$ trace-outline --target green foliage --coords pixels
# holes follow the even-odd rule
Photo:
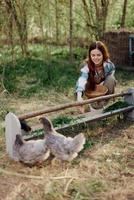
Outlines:
[[[133,13],[134,7],[134,1],[128,1],[127,11],[126,20],[126,26],[130,28],[133,27],[134,27],[134,19],[133,21],[134,17],[134,11]]]
[[[15,93],[22,97],[30,97],[36,94],[40,94],[40,91],[47,91],[53,89],[56,91],[63,93],[69,93],[70,88],[75,89],[75,84],[80,72],[80,64],[84,58],[86,58],[87,53],[87,49],[77,48],[73,49],[74,61],[71,65],[69,61],[70,56],[68,48],[55,47],[51,47],[51,54],[49,58],[43,58],[42,51],[42,45],[30,45],[30,57],[25,58],[21,58],[19,48],[15,46],[17,60],[13,63],[6,59],[9,55],[8,48],[3,48],[3,53],[1,53],[1,57],[2,63],[0,67],[0,74],[2,74],[5,68],[4,79],[4,85],[7,90],[11,93]],[[117,70],[116,73],[116,78],[120,84],[125,86],[129,81],[133,80],[133,74],[125,71],[121,71]]]
[[[76,81],[78,77],[77,73],[76,66],[78,66],[78,62],[84,57],[85,53],[82,49],[78,49],[74,50],[74,56],[76,59],[73,64],[70,64],[69,59],[69,53],[66,47],[65,49],[57,48],[58,49],[53,48],[51,55],[51,57],[45,60],[41,57],[41,46],[37,45],[37,52],[36,50],[35,45],[33,45],[33,49],[31,45],[30,54],[31,54],[29,58],[21,58],[17,59],[15,63],[8,62],[0,68],[0,72],[2,75],[2,71],[5,66],[4,84],[6,88],[10,93],[14,92],[18,93],[18,95],[25,97],[29,97],[37,93],[41,90],[53,88],[58,91],[61,92],[66,92],[72,87],[74,88]]]
[[[71,117],[67,116],[59,116],[55,118],[52,120],[52,122],[55,128],[56,127],[62,126],[68,124],[69,124],[75,120]]]
[[[107,107],[103,110],[104,114],[106,112],[113,111],[119,109],[124,108],[130,105],[126,102],[124,101],[118,101],[116,102],[111,105]]]
[[[115,0],[117,1],[111,1],[109,5],[109,10],[107,18],[107,30],[114,28],[115,29],[119,29],[120,27],[121,20],[122,14],[122,10],[124,1],[120,0]],[[134,13],[133,11],[134,7],[134,1],[128,1],[127,4],[127,10],[125,24],[125,28],[131,28],[129,27],[133,28],[134,26],[134,19],[133,21]]]
[[[92,147],[94,144],[94,142],[90,140],[87,139],[85,144],[84,145],[84,149],[88,149]]]
[[[117,85],[118,83],[124,86],[127,84],[128,84],[128,82],[133,80],[133,73],[130,73],[130,71],[121,70],[117,70],[115,76],[116,74],[116,78],[118,82],[117,81]]]
[[[34,131],[31,132],[33,133],[31,133],[33,137],[39,138],[43,137],[44,133],[44,130],[42,129],[38,129]]]
[[[67,49],[57,49],[54,51],[53,51],[51,55],[55,56],[56,57],[61,59],[61,58],[65,59],[69,59],[70,58],[70,54],[69,49],[65,48]],[[81,60],[86,58],[87,54],[87,50],[83,48],[84,49],[80,48],[74,48],[73,51],[73,55],[74,59],[76,59]]]
[[[51,43],[55,42],[61,44],[67,44],[69,33],[68,35],[69,27],[69,1],[60,1],[56,2],[42,0],[44,1],[28,1],[24,6],[21,0],[18,4],[14,2],[14,9],[17,9],[17,16],[24,18],[23,13],[23,9],[21,9],[22,13],[21,12],[19,16],[19,11],[18,7],[23,7],[27,14],[27,30],[29,38],[28,38],[30,42],[42,42],[43,45],[46,40]],[[85,13],[84,7],[82,1],[78,0],[73,2],[73,38],[89,38],[89,40],[93,40],[96,36],[97,29],[101,22],[97,20],[95,9],[94,1],[86,1],[87,7],[87,12]],[[112,28],[117,29],[121,26],[120,25],[124,1],[120,0],[111,0],[107,1],[109,5],[107,14],[106,27],[106,31]],[[6,39],[9,44],[9,40],[5,37],[5,33],[11,33],[8,16],[5,11],[6,11],[6,4],[0,3],[0,22],[1,38]],[[134,24],[134,11],[133,13],[134,7],[134,1],[128,1],[127,3],[126,24],[126,28],[130,27],[133,28]],[[16,27],[14,23],[13,38],[15,43],[19,35]],[[101,1],[96,1],[97,8],[102,10],[105,5],[101,5]],[[37,50],[34,56],[38,56]],[[19,19],[21,24],[24,21]],[[58,38],[55,37],[58,35]]]

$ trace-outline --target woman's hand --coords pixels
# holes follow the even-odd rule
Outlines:
[[[82,94],[82,92],[77,92],[77,101],[79,102],[83,101]]]
[[[85,113],[85,109],[84,106],[78,106],[78,109],[81,114],[84,114]]]
[[[82,92],[77,92],[77,100],[78,102],[82,102],[83,100],[82,96]],[[82,114],[86,111],[85,110],[84,106],[80,105],[82,106],[78,106],[78,109],[81,114]]]

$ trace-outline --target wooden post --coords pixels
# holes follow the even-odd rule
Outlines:
[[[131,95],[126,95],[125,94],[124,99],[128,104],[133,105],[134,105],[134,88],[129,88],[127,91],[131,93]],[[129,120],[132,121],[134,121],[134,109],[128,112],[124,113],[124,117]]]
[[[21,127],[18,117],[14,114],[10,112],[6,115],[5,122],[5,129],[6,145],[6,150],[9,155],[12,159],[16,160],[16,158],[14,154],[13,153],[13,146],[15,141],[16,135],[17,134],[21,134]]]

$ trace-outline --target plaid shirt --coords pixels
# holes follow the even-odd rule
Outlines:
[[[90,72],[87,63],[81,70],[81,74],[76,84],[76,92],[81,92],[85,91],[85,86],[87,82],[88,76],[90,76]],[[109,60],[103,63],[104,71],[104,77],[107,77],[109,75],[114,75],[115,69],[115,65]]]

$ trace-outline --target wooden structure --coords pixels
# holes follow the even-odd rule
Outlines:
[[[134,64],[134,34],[130,34],[129,37],[129,62],[131,66]]]
[[[110,54],[111,59],[116,66],[122,68],[125,66],[128,66],[124,68],[126,69],[127,68],[134,67],[134,63],[133,61],[134,57],[133,54],[134,56],[133,50],[134,52],[134,40],[133,35],[134,37],[134,32],[128,30],[122,29],[118,29],[120,30],[115,30],[109,31],[104,33],[104,36],[102,40],[103,40],[108,47]]]
[[[127,91],[119,93],[108,95],[103,96],[90,99],[82,101],[83,102],[74,102],[65,104],[58,106],[57,106],[50,108],[34,112],[33,112],[26,114],[18,116],[18,118],[22,120],[25,119],[33,118],[34,117],[48,113],[54,112],[56,111],[63,110],[68,108],[75,107],[91,103],[99,101],[106,100],[113,98],[120,97],[124,97],[125,101],[129,104],[133,106],[129,106],[133,108],[134,104],[134,88],[129,88]],[[133,114],[132,117],[133,119]]]
[[[19,119],[27,119],[31,118],[48,113],[66,109],[69,108],[87,104],[92,103],[98,101],[114,98],[119,97],[123,97],[125,102],[126,102],[130,105],[126,107],[121,109],[116,109],[116,110],[104,113],[100,110],[96,112],[91,112],[85,113],[80,119],[80,117],[75,121],[70,124],[65,125],[59,128],[56,128],[57,131],[62,133],[63,132],[68,132],[77,128],[77,130],[78,130],[80,126],[90,122],[99,120],[105,118],[110,117],[117,114],[122,113],[124,114],[125,118],[129,120],[134,121],[134,88],[131,88],[127,90],[127,91],[115,94],[98,97],[80,102],[74,102],[67,104],[65,104],[47,109],[39,111],[33,112],[19,116],[18,117],[14,114],[13,113],[9,113],[6,115],[5,122],[6,129],[5,133],[6,137],[6,149],[11,158],[16,159],[13,154],[13,146],[15,139],[16,134],[22,134],[21,132],[21,128]],[[30,136],[25,136],[25,139],[28,140],[34,138],[38,137],[37,136],[29,135]]]

